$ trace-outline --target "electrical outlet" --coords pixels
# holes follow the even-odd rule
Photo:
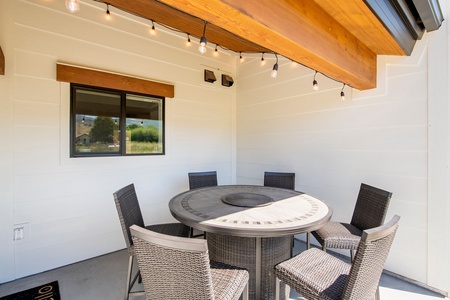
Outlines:
[[[21,241],[25,239],[28,235],[28,229],[29,223],[23,223],[21,224],[16,224],[14,225],[13,236],[13,240],[16,241]]]

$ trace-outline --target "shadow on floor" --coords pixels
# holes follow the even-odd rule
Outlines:
[[[62,300],[95,299],[103,299],[118,300],[124,298],[125,281],[128,259],[128,254],[125,249],[119,251],[63,267],[20,279],[0,285],[0,297],[8,295],[53,281],[58,279],[60,290]],[[380,283],[380,295],[382,300],[429,300],[448,299],[441,295],[426,289],[387,274],[383,274]],[[306,248],[304,242],[296,240],[294,253],[298,253]],[[304,298],[291,289],[290,299],[294,300],[304,300]],[[132,300],[137,300],[144,299],[143,295],[142,297],[133,297]],[[340,258],[347,259],[341,255]],[[137,290],[143,286],[138,286]]]

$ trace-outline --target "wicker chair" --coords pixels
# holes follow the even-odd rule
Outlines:
[[[281,188],[295,190],[295,173],[272,172],[265,172],[264,175],[264,186]],[[294,245],[295,239],[293,235],[292,237],[291,246],[291,257],[293,256],[293,252],[295,244]]]
[[[113,194],[122,229],[129,255],[129,260],[125,294],[125,300],[128,300],[130,294],[136,295],[143,294],[143,292],[130,292],[139,275],[139,269],[132,279],[133,263],[135,251],[129,228],[131,225],[135,224],[142,227],[145,227],[137,196],[135,191],[134,184],[130,184],[117,191]],[[179,223],[167,223],[165,224],[160,224],[150,225],[145,228],[147,228],[160,233],[183,237],[189,237],[190,232],[189,227]]]
[[[399,216],[395,215],[387,224],[364,231],[359,243],[354,262],[349,264],[325,252],[315,248],[307,250],[292,258],[279,264],[275,268],[277,278],[276,291],[276,299],[279,299],[280,279],[308,300],[366,300],[379,299],[378,284],[393,240],[398,227]]]
[[[264,175],[264,186],[275,187],[287,189],[295,190],[295,173],[270,172],[265,172]]]
[[[204,172],[192,172],[188,173],[189,182],[189,186],[190,190],[198,188],[216,186],[218,185],[217,176],[217,172],[215,171],[208,171]],[[206,232],[203,232],[199,234],[194,234],[194,230],[195,229],[191,228],[191,237],[195,237],[194,238],[203,236],[206,240]]]
[[[248,300],[248,286],[249,274],[247,270],[215,262],[209,260],[207,241],[202,239],[189,239],[170,236],[158,233],[133,225],[130,229],[141,274],[147,299],[181,300],[186,299],[207,300],[211,299],[238,300],[242,294],[244,300]]]
[[[352,218],[350,223],[330,222],[319,229],[315,231],[311,232],[318,242],[321,244],[324,251],[329,248],[349,249],[352,262],[353,260],[353,251],[357,249],[363,230],[380,226],[383,224],[388,208],[392,193],[362,183],[360,188]],[[308,233],[307,243],[308,250],[310,245],[309,240],[309,235]]]
[[[217,176],[217,172],[215,171],[209,171],[205,172],[194,172],[188,173],[189,181],[189,186],[190,190],[198,188],[214,186],[218,186]]]

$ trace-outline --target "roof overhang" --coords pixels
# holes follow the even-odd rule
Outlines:
[[[376,88],[376,63],[377,55],[410,55],[416,40],[420,38],[425,30],[433,30],[438,29],[443,20],[437,0],[344,0],[313,0],[307,1],[285,0],[159,0],[108,0],[109,4],[127,12],[181,31],[198,38],[202,37],[206,21],[207,25],[205,35],[209,42],[236,52],[276,53],[317,71],[329,77],[361,90]],[[420,2],[420,7],[416,7],[414,2]],[[422,6],[429,7],[426,11]]]

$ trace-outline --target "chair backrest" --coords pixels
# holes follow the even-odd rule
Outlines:
[[[114,198],[122,229],[127,246],[128,250],[132,251],[133,242],[131,236],[129,227],[135,224],[142,227],[145,227],[136,192],[134,187],[134,183],[124,187],[113,193]]]
[[[295,190],[295,173],[270,172],[265,172],[264,175],[264,186],[275,187],[287,189]]]
[[[154,232],[138,226],[134,225],[130,227],[139,268],[142,278],[147,299],[194,299],[199,300],[214,299],[213,289],[209,257],[207,247],[207,241],[203,239],[184,238],[166,235]]]
[[[194,172],[188,173],[189,181],[189,188],[192,189],[205,187],[216,186],[218,185],[217,176],[217,172],[215,171],[209,171],[205,172]]]
[[[400,217],[396,214],[389,222],[384,225],[364,231],[355,256],[344,290],[342,300],[373,300],[375,295],[383,269],[386,260],[391,246],[397,230]]]
[[[366,184],[362,183],[360,188],[352,218],[350,224],[358,228],[363,231],[364,230],[380,226],[384,223],[385,218],[392,195],[392,193]]]

